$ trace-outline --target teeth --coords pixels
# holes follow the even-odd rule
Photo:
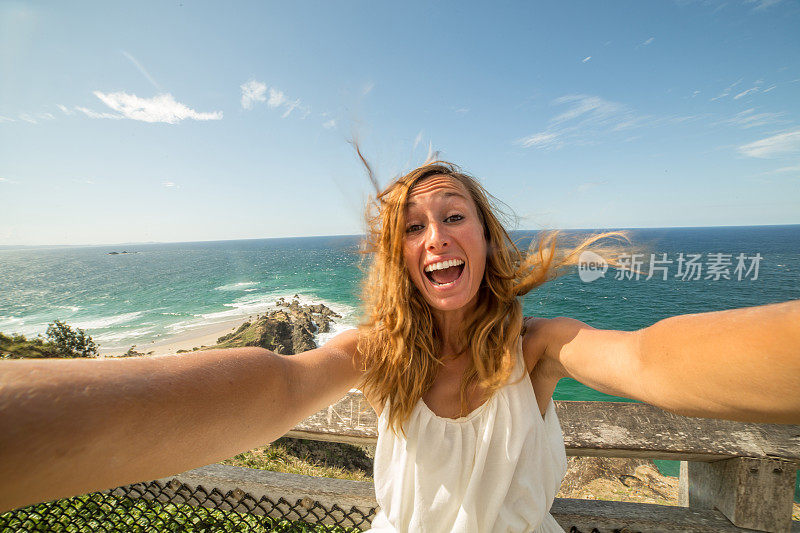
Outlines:
[[[441,262],[432,264],[424,268],[425,272],[429,272],[443,269],[464,264],[464,261],[457,259],[453,259]]]

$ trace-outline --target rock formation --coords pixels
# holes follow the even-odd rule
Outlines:
[[[211,348],[227,348],[241,346],[259,346],[283,355],[291,355],[316,348],[314,334],[329,332],[334,318],[342,317],[323,304],[307,305],[300,304],[296,298],[289,302],[282,298],[275,303],[279,308],[258,317],[253,322],[246,322],[235,331],[218,339],[218,345]]]
[[[588,499],[628,501],[666,505],[677,505],[678,478],[661,475],[652,460],[644,459],[614,458],[577,456],[568,458],[568,468],[557,497]]]

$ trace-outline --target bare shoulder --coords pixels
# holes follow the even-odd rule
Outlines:
[[[530,374],[538,364],[540,368],[552,357],[554,349],[557,350],[580,329],[595,329],[590,326],[578,320],[566,317],[547,318],[531,317],[525,317],[524,322],[525,328],[523,338],[523,354]]]

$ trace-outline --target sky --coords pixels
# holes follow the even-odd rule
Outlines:
[[[382,184],[424,162],[433,151],[472,174],[515,215],[510,229],[671,227],[800,223],[800,3],[793,0],[570,2],[235,2],[0,2],[0,245],[94,244],[197,241],[363,233],[363,205],[373,191],[349,141],[357,139]]]

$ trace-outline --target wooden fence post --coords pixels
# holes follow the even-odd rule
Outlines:
[[[781,459],[739,457],[711,462],[681,462],[679,486],[679,505],[699,509],[719,509],[735,526],[769,532],[789,532],[791,528],[791,516],[796,472],[798,463]]]

